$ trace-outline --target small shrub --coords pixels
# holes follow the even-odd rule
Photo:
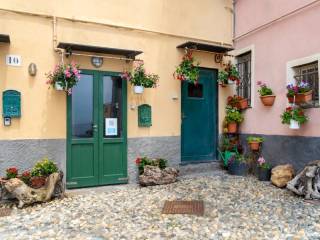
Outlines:
[[[58,168],[54,162],[46,158],[45,158],[40,161],[36,163],[36,164],[31,171],[31,175],[32,177],[36,176],[40,177],[43,176],[47,176],[55,172],[58,172]]]
[[[19,178],[26,184],[29,185],[31,177],[31,175],[30,171],[24,171]]]
[[[165,169],[167,166],[167,161],[164,159],[158,158],[160,159],[150,159],[146,157],[140,158],[138,157],[135,161],[135,162],[138,167],[140,176],[144,171],[144,167],[147,165],[159,167],[161,169]]]
[[[6,177],[7,179],[16,178],[18,174],[18,169],[15,167],[11,167],[7,169],[6,170]]]

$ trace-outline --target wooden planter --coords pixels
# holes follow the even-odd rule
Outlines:
[[[306,103],[311,101],[312,99],[312,90],[308,91],[310,92],[302,93],[298,93],[296,96],[296,103]]]
[[[227,127],[228,129],[228,133],[236,133],[237,131],[237,129],[238,127],[236,122],[230,122],[232,123],[228,123]]]
[[[243,99],[239,101],[236,106],[238,109],[243,110],[248,108],[248,100],[247,99]]]
[[[248,142],[249,145],[251,150],[254,151],[258,151],[260,147],[261,142]]]
[[[264,96],[260,96],[261,102],[262,102],[264,106],[273,106],[276,96],[274,95],[268,95]]]

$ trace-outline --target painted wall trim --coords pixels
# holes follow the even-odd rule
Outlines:
[[[255,90],[255,45],[249,45],[249,46],[239,49],[233,51],[233,55],[235,56],[235,61],[237,64],[237,59],[236,57],[245,53],[250,52],[251,52],[251,108],[254,108],[255,92],[256,88]]]
[[[318,65],[318,69],[320,69],[320,53],[316,53],[318,54],[315,54],[301,58],[292,60],[288,62],[287,62],[286,66],[287,78],[287,84],[291,83],[293,84],[295,83],[294,78],[295,73],[294,68],[295,67],[311,63],[317,61]],[[320,80],[320,71],[318,71],[318,77]],[[320,81],[319,84],[318,88],[320,89]],[[320,100],[319,98],[319,102],[320,104]]]

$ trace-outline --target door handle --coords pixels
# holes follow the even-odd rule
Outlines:
[[[92,125],[93,131],[97,131],[98,127],[98,125],[96,124],[94,124]]]

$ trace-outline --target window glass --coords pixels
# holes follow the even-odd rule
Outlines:
[[[197,98],[202,98],[203,96],[203,85],[198,83],[199,84],[188,83],[188,97]]]
[[[251,103],[251,51],[247,53],[243,54],[236,57],[237,65],[238,73],[239,71],[240,83],[238,87],[237,85],[237,95],[242,97],[248,99],[249,106]]]

